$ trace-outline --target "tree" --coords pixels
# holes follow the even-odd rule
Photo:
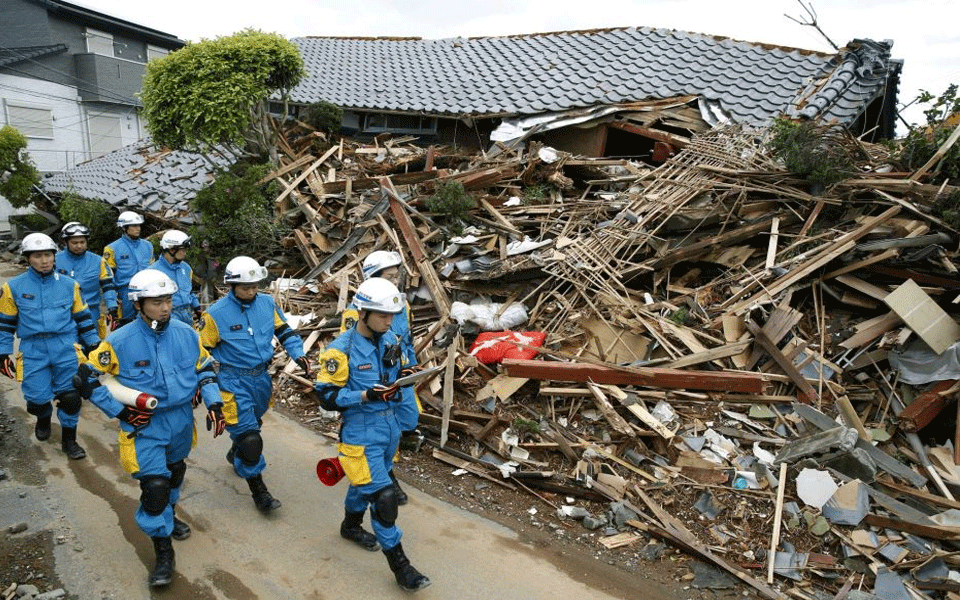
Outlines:
[[[148,129],[157,144],[173,148],[207,152],[216,147],[222,147],[239,156],[277,161],[276,130],[271,126],[268,109],[271,95],[278,93],[284,107],[284,119],[290,90],[298,84],[304,74],[303,61],[295,45],[276,34],[248,29],[234,35],[188,44],[184,48],[148,63],[140,97]]]
[[[13,206],[19,208],[25,207],[31,202],[33,195],[33,188],[40,180],[40,175],[25,151],[27,144],[26,138],[18,131],[9,125],[5,125],[0,130],[0,195],[6,197]]]

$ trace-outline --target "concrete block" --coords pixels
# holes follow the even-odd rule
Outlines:
[[[829,472],[812,469],[803,469],[798,476],[796,480],[797,495],[806,505],[819,509],[831,498],[838,488],[838,487]]]
[[[884,600],[913,600],[902,579],[895,573],[884,567],[880,567],[875,579],[874,595]]]
[[[775,465],[783,462],[792,463],[804,457],[826,453],[836,448],[846,451],[854,447],[858,439],[858,434],[855,429],[838,426],[785,444],[778,453],[775,459]]]
[[[865,450],[856,447],[846,452],[839,452],[823,460],[822,465],[826,468],[830,468],[852,479],[858,479],[868,483],[873,482],[876,478],[877,470],[877,466],[875,462]]]
[[[833,524],[844,525],[858,525],[868,513],[870,505],[868,492],[860,480],[852,480],[839,487],[823,507],[823,516]]]

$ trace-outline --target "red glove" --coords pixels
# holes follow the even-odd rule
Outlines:
[[[137,429],[144,427],[148,424],[153,415],[153,411],[145,409],[143,410],[130,406],[124,406],[122,410],[118,413],[117,418],[131,425]]]
[[[222,411],[222,404],[218,403],[211,406],[208,410],[206,421],[206,427],[208,431],[213,431],[213,437],[215,438],[221,435],[225,431],[226,425]]]
[[[395,400],[399,400],[399,387],[394,383],[388,386],[378,385],[365,391],[367,401],[380,401],[387,402]]]
[[[118,308],[114,307],[109,309],[106,318],[106,324],[109,331],[113,331],[118,328],[119,324]]]
[[[311,362],[307,356],[302,356],[295,361],[304,371],[307,379],[311,379],[312,371]]]
[[[16,366],[9,354],[2,354],[0,357],[0,374],[1,374],[11,379],[16,379]]]

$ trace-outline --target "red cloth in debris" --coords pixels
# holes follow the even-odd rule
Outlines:
[[[500,363],[504,358],[531,359],[536,357],[537,351],[520,347],[511,342],[517,342],[531,346],[542,346],[546,338],[546,332],[526,332],[504,331],[502,332],[484,332],[479,334],[470,349],[470,354],[476,357],[478,361],[484,364]]]

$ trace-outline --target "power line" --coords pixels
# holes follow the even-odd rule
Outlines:
[[[129,99],[99,86],[90,87],[90,82],[69,73],[51,67],[32,58],[24,58],[23,60],[34,64],[41,68],[52,72],[77,82],[76,87],[81,90],[94,93],[98,93],[102,95],[124,103],[129,103]],[[4,69],[46,81],[50,81],[24,71],[8,66]],[[15,48],[11,48],[0,46],[1,51],[20,52]]]

